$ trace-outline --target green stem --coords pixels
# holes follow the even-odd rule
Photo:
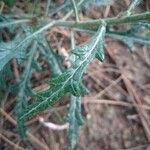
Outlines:
[[[63,18],[62,20],[64,20],[62,21],[66,20],[72,15],[73,11],[72,9],[71,11],[66,14]],[[80,8],[80,6],[84,1],[85,0],[81,0],[78,4],[77,2],[77,8]]]
[[[133,0],[130,4],[127,10],[127,11],[124,12],[124,15],[129,16],[133,13],[132,12],[135,8],[136,7],[143,1],[141,0]]]
[[[144,13],[133,15],[125,17],[119,18],[116,17],[112,18],[100,19],[96,20],[82,21],[78,22],[72,21],[63,21],[59,20],[57,21],[53,20],[49,23],[35,32],[31,35],[24,39],[17,47],[18,47],[24,42],[35,37],[40,33],[52,27],[61,26],[70,28],[87,29],[98,29],[98,28],[103,21],[106,22],[107,25],[113,25],[129,23],[135,23],[141,21],[150,20],[150,12],[144,12]]]
[[[133,15],[125,17],[119,18],[112,18],[104,19],[108,25],[110,25],[123,24],[128,23],[136,23],[140,21],[144,21],[147,20],[148,21],[149,20],[150,22],[150,12],[144,12],[144,13]]]
[[[79,18],[77,6],[75,0],[72,0],[72,4],[74,9],[76,20],[78,22],[79,22]]]
[[[47,0],[47,5],[45,13],[45,16],[48,16],[49,10],[49,8],[51,4],[51,0]]]
[[[21,20],[16,20],[9,22],[1,22],[0,24],[0,28],[8,27],[19,24],[28,23],[31,21],[27,19],[23,19]]]
[[[16,48],[17,48],[22,45],[22,43],[26,42],[27,40],[31,39],[46,30],[53,27],[60,26],[70,28],[85,29],[83,30],[89,29],[93,29],[97,30],[100,25],[103,21],[107,23],[106,24],[110,26],[111,25],[115,25],[129,23],[136,23],[142,21],[150,21],[150,12],[144,12],[144,13],[133,15],[125,17],[118,17],[102,19],[95,20],[83,21],[78,22],[72,21],[51,20],[51,22],[50,22],[32,34],[23,40]],[[17,23],[28,22],[28,20],[18,20],[17,22],[16,20]],[[0,24],[0,28],[2,26],[4,26]]]
[[[100,19],[96,20],[82,21],[78,22],[72,21],[56,21],[54,26],[60,26],[72,28],[85,29],[98,29],[98,28],[102,22],[102,20],[106,22],[106,24],[110,26],[111,25],[115,25],[129,23],[136,23],[140,21],[150,21],[150,12],[144,12],[144,13],[133,15],[125,17],[120,18],[116,17],[112,18]]]

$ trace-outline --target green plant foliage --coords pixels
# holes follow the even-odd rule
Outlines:
[[[75,148],[76,142],[78,135],[79,127],[83,124],[83,120],[81,114],[81,98],[79,97],[71,96],[70,101],[69,109],[67,117],[67,121],[69,124],[68,139],[70,147],[71,150],[73,150]]]
[[[20,119],[22,119],[30,117],[37,113],[42,111],[54,105],[64,94],[69,92],[70,93],[76,96],[80,96],[82,91],[84,91],[82,89],[81,78],[88,64],[95,58],[100,59],[98,60],[103,61],[104,59],[103,43],[104,41],[105,27],[106,25],[104,21],[102,24],[95,35],[93,37],[89,43],[78,48],[76,48],[71,52],[78,56],[78,57],[72,65],[67,71],[63,73],[59,76],[52,79],[51,78],[50,85],[50,89],[42,93],[38,94],[37,99],[34,103],[29,106]]]
[[[26,47],[27,46],[26,43],[19,48],[16,49],[16,47],[19,42],[19,40],[13,40],[15,41],[7,42],[0,42],[0,72],[6,64],[12,59],[14,58],[19,59],[23,59],[25,55],[24,50]]]
[[[150,36],[148,37],[143,37],[131,35],[125,33],[119,32],[121,33],[115,32],[109,32],[107,35],[110,37],[114,37],[112,38],[122,41],[126,46],[127,44],[127,46],[132,52],[133,46],[134,48],[134,43],[138,43],[144,45],[150,45]]]
[[[75,0],[75,2],[77,5],[78,7],[80,2],[80,6],[82,6],[77,8],[79,9],[88,9],[91,4],[94,6],[98,6],[98,7],[100,6],[111,5],[112,1],[113,0]],[[71,10],[72,8],[72,4],[71,0],[66,0],[61,4],[59,5],[52,1],[51,0],[51,4],[49,8],[50,11],[49,12],[50,15],[52,15],[60,11],[66,11],[64,12],[68,11],[67,12]]]
[[[63,11],[67,12],[71,10],[72,8],[72,4],[70,0],[64,0],[64,2],[63,3],[59,5],[56,3],[52,1],[51,2],[49,8],[49,14],[47,11],[47,14],[52,15],[57,13],[61,11],[65,12]],[[78,6],[82,4],[84,0],[79,1],[79,0],[74,1],[76,2]]]
[[[133,0],[125,12],[116,17],[94,20],[80,21],[78,17],[79,10],[87,10],[92,5],[100,6],[103,5],[111,5],[112,0],[66,0],[61,4],[57,4],[57,2],[49,0],[46,8],[43,16],[41,17],[41,12],[37,12],[38,0],[33,1],[35,2],[27,1],[21,3],[27,4],[30,3],[33,8],[28,11],[33,15],[25,15],[26,20],[12,15],[8,16],[0,15],[0,96],[1,100],[5,91],[16,93],[16,100],[15,115],[16,115],[18,131],[24,140],[26,136],[26,130],[25,123],[26,119],[31,117],[42,111],[44,111],[60,101],[61,97],[67,94],[70,96],[69,103],[69,108],[67,117],[67,121],[69,124],[68,137],[70,148],[72,150],[75,148],[79,128],[83,121],[81,115],[81,94],[88,92],[86,88],[82,83],[82,77],[89,63],[93,61],[95,58],[101,61],[104,61],[104,45],[105,37],[110,37],[121,41],[127,45],[132,51],[134,43],[138,43],[144,45],[150,45],[150,35],[149,31],[150,27],[150,12],[144,12],[140,14],[132,15],[133,11],[142,0]],[[65,70],[62,64],[62,57],[58,56],[53,50],[51,46],[46,39],[43,32],[52,27],[63,27],[68,28],[75,32],[80,29],[80,31],[93,33],[90,41],[85,44],[71,50],[74,59],[70,68]],[[52,77],[49,82],[49,89],[45,91],[35,94],[32,89],[31,79],[33,71],[39,72],[43,70],[40,62],[41,60],[48,64],[50,72],[50,77]],[[17,59],[17,66],[21,78],[12,85],[6,80],[13,80],[11,59]],[[118,26],[125,23],[132,23],[128,26],[128,30],[119,32],[115,30],[114,25]],[[63,18],[54,20],[54,14],[61,11],[68,14]],[[15,0],[3,0],[8,7],[13,7]],[[72,15],[73,11],[77,21],[66,21],[67,18]],[[72,48],[75,44],[75,40],[72,40]],[[35,15],[39,16],[36,18],[31,18]],[[3,36],[5,32],[7,36]],[[51,20],[48,19],[50,16]]]
[[[131,5],[129,5],[127,10],[120,15],[124,16],[130,16],[131,15],[133,10],[143,1],[141,0],[132,0],[130,4]]]
[[[45,37],[41,35],[42,36],[37,37],[38,45],[39,45],[39,49],[41,53],[42,56],[47,63],[48,63],[50,71],[51,71],[52,75],[53,76],[60,75],[64,69],[60,64],[61,62],[60,63],[61,58],[53,52],[53,51],[51,47],[49,43],[48,45],[48,43],[45,38]]]
[[[10,87],[10,85],[6,82],[12,79],[13,77],[13,75],[9,64],[7,64],[0,72],[0,95],[1,99],[0,100],[0,105],[1,103],[3,98],[6,91],[8,91],[8,90]]]
[[[0,72],[0,91],[5,91],[7,88],[6,80],[11,79],[13,77],[12,72],[10,68],[10,65],[9,64],[5,66]]]
[[[3,0],[4,3],[9,7],[13,7],[15,3],[15,0]]]
[[[29,94],[28,90],[29,88],[28,83],[30,79],[32,71],[32,64],[35,53],[35,52],[37,49],[37,43],[35,42],[32,47],[30,53],[29,51],[29,56],[26,68],[25,69],[19,82],[19,89],[18,94],[16,100],[16,113],[17,121],[18,131],[20,134],[21,138],[23,138],[23,140],[26,136],[25,120],[24,119],[20,120],[20,116],[21,117],[24,110],[25,110],[27,106],[27,102],[28,92]]]
[[[0,43],[0,71],[2,70],[4,66],[14,58],[18,60],[18,62],[25,59],[27,55],[26,56],[26,51],[27,49],[30,45],[32,41],[31,39],[29,42],[29,40],[25,42],[22,42],[24,38],[30,34],[30,31],[27,30],[30,30],[27,26],[23,25],[25,26],[21,26],[20,32],[16,35],[15,36],[11,41],[7,42],[3,42],[3,38],[2,41]],[[6,26],[12,33],[13,35],[15,31],[14,30],[15,28],[11,26],[7,26],[6,24]],[[1,27],[1,23],[0,25]],[[3,22],[2,23],[3,25]]]
[[[150,24],[146,23],[140,23],[136,25],[135,25],[128,30],[124,32],[117,32],[107,31],[107,34],[106,35],[113,38],[121,41],[132,51],[135,43],[137,43],[143,45],[148,45],[146,46],[150,45],[150,32],[147,30],[147,35],[143,36],[145,37],[141,36],[141,33],[146,32],[146,28],[147,29],[149,29],[150,25]]]
[[[14,21],[12,20],[6,19],[1,22],[0,23],[0,29],[8,27],[10,30],[13,30],[14,25],[17,25],[28,21],[26,20],[20,20],[16,21],[15,19]]]
[[[110,38],[116,39],[120,41],[128,47],[131,52],[134,50],[134,45],[137,44],[149,46],[150,44],[150,23],[146,22],[140,22],[131,26],[129,30],[121,32],[117,31],[111,31],[111,28],[107,28],[105,36],[108,37],[112,37]],[[90,29],[92,30],[85,29],[81,29],[83,30],[77,30],[80,31],[90,33],[91,35],[95,34],[96,30]],[[144,32],[144,37],[143,35]]]

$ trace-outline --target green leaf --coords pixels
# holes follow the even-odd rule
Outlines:
[[[29,51],[29,56],[26,67],[20,79],[19,84],[19,89],[18,94],[16,100],[16,109],[17,125],[18,131],[22,139],[24,139],[26,136],[26,130],[25,123],[25,119],[20,120],[19,118],[23,115],[22,114],[27,107],[27,98],[29,89],[27,88],[29,88],[28,83],[30,79],[32,71],[32,64],[35,52],[37,49],[37,44],[35,41],[32,47],[30,53]]]
[[[81,114],[81,98],[79,97],[71,96],[70,100],[69,109],[67,117],[67,121],[69,124],[68,138],[70,149],[71,150],[73,150],[75,148],[76,142],[78,135],[79,127],[83,124],[83,120]]]
[[[58,59],[58,57],[53,51],[51,47],[48,43],[43,35],[39,35],[36,39],[37,39],[40,52],[41,52],[42,56],[47,63],[48,63],[50,70],[52,74],[52,76],[60,75],[62,72],[63,68],[62,68]]]
[[[11,69],[9,64],[5,66],[0,72],[0,91],[4,91],[7,90],[8,87],[6,83],[6,80],[11,79],[13,77]]]
[[[7,64],[0,72],[0,105],[1,103],[2,102],[4,97],[7,91],[9,93],[10,86],[7,81],[10,80],[14,79],[13,78],[13,73],[12,72],[9,64]]]
[[[22,83],[21,82],[19,87],[20,89],[16,99],[16,109],[15,107],[16,112],[15,112],[17,120],[17,130],[21,138],[24,139],[26,138],[26,130],[25,123],[25,119],[19,120],[20,116],[21,118],[22,112],[22,111],[26,109],[27,105],[27,97],[25,93],[25,85]]]
[[[23,59],[25,56],[25,49],[27,48],[28,44],[26,43],[19,48],[16,49],[16,45],[17,45],[19,41],[17,40],[15,40],[13,41],[5,43],[7,42],[0,42],[0,72],[6,64],[12,59],[14,58],[19,59]]]
[[[138,43],[142,45],[150,45],[150,36],[147,36],[143,37],[139,35],[135,35],[135,31],[134,33],[131,32],[130,34],[126,32],[107,32],[107,34],[105,34],[109,37],[113,37],[112,38],[122,41],[132,52],[135,43]]]
[[[26,111],[25,111],[20,119],[22,119],[30,117],[39,112],[43,111],[58,102],[61,97],[67,93],[70,93],[74,95],[75,96],[79,96],[81,93],[81,79],[84,72],[87,66],[93,59],[97,57],[97,54],[101,54],[99,56],[100,60],[103,60],[104,58],[104,54],[103,47],[104,37],[106,26],[105,22],[102,22],[102,23],[97,32],[89,42],[85,45],[73,50],[73,54],[74,52],[77,56],[76,60],[74,61],[72,65],[67,71],[63,73],[59,76],[52,79],[50,83],[50,88],[46,91],[38,95],[36,100],[30,105],[28,107]]]
[[[121,32],[111,31],[109,30],[111,29],[107,29],[106,32],[106,36],[109,37],[116,39],[120,41],[126,45],[129,49],[130,50],[132,51],[134,47],[134,44],[138,44],[145,45],[149,46],[150,44],[150,23],[148,22],[140,22],[135,24],[129,29],[129,30]],[[78,30],[80,31],[89,33],[93,35],[96,31],[92,29],[93,30],[87,30],[81,29],[83,30]]]
[[[27,49],[30,45],[32,41],[32,38],[29,42],[29,40],[25,42],[22,42],[24,38],[30,34],[31,34],[30,28],[26,26],[26,27],[21,26],[23,27],[21,31],[20,29],[20,32],[16,35],[12,41],[6,42],[1,41],[0,44],[0,72],[3,68],[11,59],[16,58],[18,62],[21,62],[21,60],[26,58],[26,51]]]

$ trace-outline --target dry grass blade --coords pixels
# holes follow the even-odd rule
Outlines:
[[[102,96],[102,95],[108,91],[114,86],[117,84],[119,83],[117,82],[120,82],[122,78],[121,75],[120,77],[116,79],[116,80],[112,82],[112,84],[107,87],[102,91],[95,96],[94,98],[98,98]]]
[[[16,149],[19,150],[24,150],[24,148],[23,148],[9,140],[9,139],[0,133],[0,138],[1,138],[5,141]]]
[[[147,114],[143,108],[138,106],[142,105],[141,99],[139,98],[138,94],[135,89],[131,82],[125,77],[125,73],[122,77],[127,88],[129,93],[130,93],[131,99],[133,103],[136,107],[136,109],[138,113],[142,123],[143,127],[145,131],[145,133],[149,142],[150,142],[150,122]]]
[[[5,6],[4,2],[0,2],[0,14],[1,14],[4,8],[4,4]]]
[[[82,103],[87,104],[102,104],[106,105],[104,104],[109,105],[119,106],[132,107],[137,107],[137,105],[131,104],[133,103],[123,102],[114,100],[106,99],[94,99],[90,97],[84,97]],[[143,109],[150,111],[150,106],[146,105],[138,105],[139,108],[140,107]]]
[[[43,150],[48,150],[48,147],[40,141],[33,135],[29,132],[27,132],[27,136],[28,136],[30,142],[37,148],[39,148]],[[6,112],[1,108],[0,109],[0,113],[10,122],[15,126],[16,126],[16,121]]]

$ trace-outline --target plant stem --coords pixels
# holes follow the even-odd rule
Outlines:
[[[104,22],[108,25],[113,25],[129,23],[135,23],[140,21],[144,21],[146,20],[146,21],[150,20],[150,12],[144,12],[144,13],[133,15],[125,17],[119,18],[118,17],[102,19],[95,20],[83,21],[78,22],[74,21],[65,21],[57,20],[59,21],[54,20],[50,20],[52,21],[46,25],[38,30],[39,31],[34,32],[34,33],[23,40],[17,47],[27,40],[32,39],[32,38],[37,36],[40,33],[48,29],[49,28],[53,27],[60,26],[71,28],[86,29],[95,29],[97,30],[102,22]]]
[[[126,10],[123,14],[126,16],[130,16],[131,15],[133,10],[143,1],[141,0],[133,0],[130,4],[127,10],[127,12]]]
[[[47,0],[47,5],[45,13],[45,16],[48,16],[49,10],[49,8],[51,4],[51,0]]]
[[[89,29],[93,29],[97,30],[100,25],[104,20],[108,26],[113,25],[123,24],[128,23],[136,23],[142,21],[150,21],[150,12],[144,12],[144,13],[133,15],[125,17],[118,17],[102,19],[95,20],[81,21],[80,22],[72,21],[51,20],[51,22],[50,22],[31,35],[24,39],[16,48],[17,48],[24,42],[35,37],[40,33],[48,29],[53,27],[60,26],[70,28],[85,29],[83,30]],[[17,22],[17,24],[25,22],[29,22],[29,20],[25,20],[27,19],[23,20],[19,20],[12,22],[14,23],[9,23],[9,25],[16,24]],[[0,24],[0,27],[8,26],[8,22],[7,24]]]
[[[72,0],[72,4],[74,9],[76,20],[78,22],[79,22],[79,18],[77,6],[75,0]]]
[[[0,28],[8,27],[11,26],[19,24],[28,23],[31,21],[28,19],[23,19],[21,20],[16,20],[9,22],[4,22],[0,23]]]
[[[62,20],[64,20],[62,21],[66,20],[72,15],[73,11],[72,9],[71,11],[66,14],[63,18]],[[85,1],[83,0],[82,0],[78,3],[77,4],[77,8],[79,9],[81,4]]]
[[[100,19],[96,20],[82,21],[78,22],[72,21],[56,21],[54,25],[55,26],[60,26],[72,28],[85,29],[98,29],[98,28],[102,22],[102,20],[106,22],[106,24],[110,26],[111,25],[115,25],[129,23],[136,23],[142,21],[150,21],[150,12],[144,12],[144,13],[133,15],[125,17],[116,17],[112,18]]]
[[[119,18],[112,18],[104,19],[108,25],[125,24],[123,23],[135,23],[140,21],[144,21],[147,20],[148,21],[149,20],[150,22],[150,12],[144,12],[144,13],[133,15],[125,17]]]

